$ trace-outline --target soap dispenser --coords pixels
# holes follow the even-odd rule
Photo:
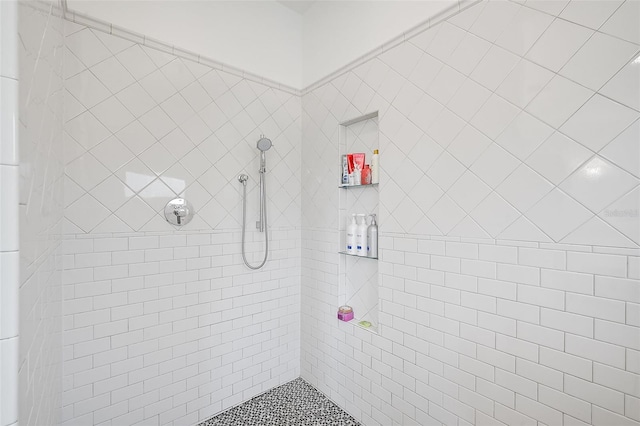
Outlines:
[[[367,242],[367,231],[366,214],[358,214],[361,218],[361,222],[358,224],[357,229],[356,237],[357,245],[357,256],[367,257],[367,250],[366,246]]]
[[[357,254],[357,244],[356,235],[358,226],[356,222],[356,214],[352,214],[351,223],[347,226],[346,231],[346,250],[348,254],[353,254],[353,255]]]
[[[367,257],[378,258],[378,229],[376,221],[376,214],[371,214],[371,223],[367,229]]]

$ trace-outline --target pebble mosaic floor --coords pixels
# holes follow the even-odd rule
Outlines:
[[[230,409],[198,425],[199,426],[280,426],[308,425],[321,426],[360,426],[358,422],[312,386],[300,377],[292,381],[264,393],[240,405]]]

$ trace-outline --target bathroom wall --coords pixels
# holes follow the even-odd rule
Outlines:
[[[93,29],[67,22],[65,57],[65,141],[64,342],[64,374],[63,415],[66,424],[194,424],[269,389],[299,376],[300,248],[300,97],[256,82]],[[247,254],[253,265],[262,259],[264,235],[255,230],[258,203],[257,182],[259,164],[256,143],[262,133],[275,144],[266,154],[270,252],[266,267],[254,272],[243,264],[241,254],[242,188],[236,176],[248,173]],[[165,203],[179,195],[192,203],[196,213],[191,223],[179,229],[167,223],[163,214]]]
[[[303,95],[303,175],[302,208],[302,376],[365,424],[406,424],[638,425],[640,421],[640,280],[639,179],[640,3],[634,1],[570,2],[480,2]],[[336,319],[339,296],[338,180],[339,176],[338,123],[378,110],[380,135],[380,305],[378,334]]]
[[[345,0],[341,1],[315,1],[308,11],[302,15],[302,35],[303,39],[301,60],[303,79],[301,87],[305,88],[360,57],[370,52],[412,28],[448,9],[458,7],[458,0],[436,0],[354,1]]]
[[[19,424],[24,425],[45,425],[59,424],[62,384],[62,314],[61,259],[60,252],[63,214],[62,191],[64,173],[62,128],[63,92],[62,65],[63,59],[63,19],[56,2],[18,2],[18,57],[19,97],[18,131],[19,135],[19,257],[20,264],[19,315],[19,386],[17,394],[19,401]]]
[[[70,9],[111,23],[213,59],[229,65],[296,88],[302,87],[302,16],[274,1],[137,1],[131,0],[119,1],[117,7],[113,7],[113,2],[108,0],[68,0]]]
[[[18,38],[17,27],[18,21],[17,2],[0,2],[0,377],[0,425],[4,426],[17,423],[18,417],[18,369],[19,365],[18,346],[18,308],[19,271],[18,198],[18,179],[19,175],[17,123],[18,111]]]

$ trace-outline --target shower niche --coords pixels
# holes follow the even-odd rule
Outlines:
[[[367,224],[371,224],[371,219],[368,215],[375,214],[378,227],[384,219],[379,217],[379,184],[344,186],[337,175],[339,198],[339,250],[340,255],[339,266],[339,304],[353,307],[354,318],[349,322],[373,332],[378,331],[378,312],[379,308],[378,285],[379,280],[377,257],[363,257],[346,253],[346,229],[352,214],[367,214]],[[342,155],[349,153],[365,153],[365,163],[370,164],[374,149],[379,149],[379,138],[378,113],[374,112],[339,124],[339,161],[342,161]],[[371,325],[363,326],[362,321]]]

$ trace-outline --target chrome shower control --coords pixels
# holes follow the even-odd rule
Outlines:
[[[170,223],[174,225],[181,226],[188,224],[192,219],[194,214],[194,209],[185,199],[177,198],[170,201],[165,207],[164,211],[166,220]]]

